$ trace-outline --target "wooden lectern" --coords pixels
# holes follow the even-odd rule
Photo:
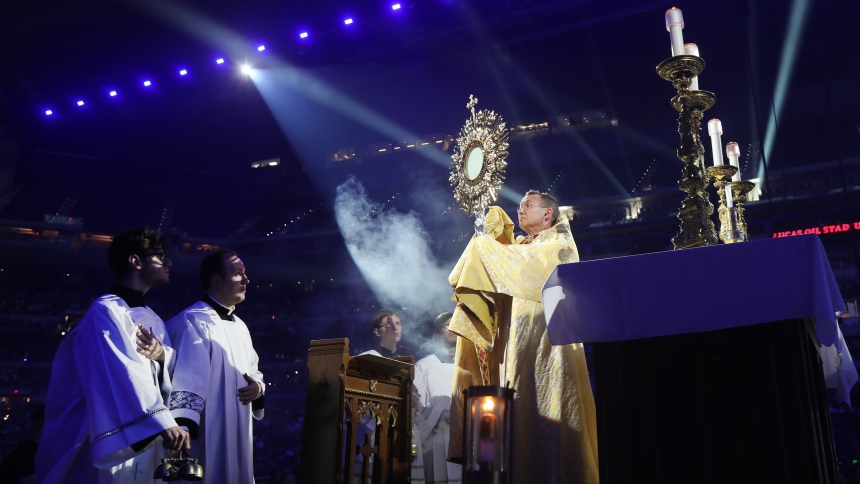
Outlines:
[[[393,484],[408,483],[410,479],[411,451],[411,400],[413,373],[413,357],[385,358],[373,355],[350,357],[349,352],[349,339],[311,340],[308,357],[308,381],[302,439],[300,482],[334,484]]]

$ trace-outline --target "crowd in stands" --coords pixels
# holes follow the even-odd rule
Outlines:
[[[853,256],[847,255],[837,254],[839,255],[829,255],[828,260],[831,266],[834,270],[839,269],[843,269],[854,268],[854,261]]]
[[[309,340],[348,337],[352,355],[376,346],[369,327],[372,316],[382,305],[367,287],[339,286],[325,284],[309,290],[273,286],[250,291],[248,299],[238,307],[236,313],[248,324],[267,384],[265,418],[255,424],[255,473],[260,484],[297,482],[301,449],[301,434],[307,378],[306,358]],[[64,335],[79,319],[99,290],[51,288],[47,283],[38,285],[41,290],[11,289],[0,286],[0,350],[0,394],[4,398],[5,412],[0,414],[0,454],[7,455],[14,446],[25,439],[29,416],[35,406],[44,402],[53,354]],[[853,406],[849,407],[830,397],[837,451],[845,483],[860,483],[860,389],[856,386],[852,393]],[[417,349],[421,346],[419,316],[405,315],[403,345]],[[152,308],[166,320],[194,301],[165,301],[160,299]],[[845,337],[853,356],[860,360],[860,331]],[[22,340],[38,341],[42,344],[21,344]],[[834,264],[843,263],[842,259],[835,259]]]
[[[841,178],[833,176],[826,176],[821,178],[800,180],[794,179],[786,181],[772,182],[772,189],[776,195],[785,195],[789,197],[796,196],[806,196],[825,193],[831,193],[835,190],[840,192],[842,188],[842,182]],[[860,178],[860,174],[856,173],[846,174],[845,182],[850,190],[857,190],[856,185]]]
[[[835,390],[828,390],[831,419],[837,457],[839,465],[840,475],[843,484],[860,484],[860,388],[856,384],[850,393],[851,407],[835,398]],[[860,338],[850,338],[849,346],[851,346],[852,356],[858,354],[856,351],[860,351]]]

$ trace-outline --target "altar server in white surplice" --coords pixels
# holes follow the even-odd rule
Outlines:
[[[419,394],[414,421],[414,426],[420,439],[420,447],[423,455],[424,479],[427,484],[462,483],[462,465],[447,462],[447,453],[450,436],[450,417],[451,395],[454,369],[453,360],[458,336],[447,329],[453,313],[447,312],[439,315],[434,322],[433,354],[423,358],[415,364],[415,391]]]
[[[35,461],[37,480],[43,483],[151,483],[164,446],[174,450],[190,449],[189,434],[178,427],[165,403],[171,384],[169,369],[176,360],[161,319],[144,304],[144,295],[153,287],[168,283],[171,263],[165,254],[166,244],[163,236],[147,229],[135,229],[116,236],[108,250],[108,260],[118,279],[109,292],[94,301],[78,326],[64,338],[54,358],[45,411],[45,425]]]
[[[400,349],[397,344],[402,338],[402,326],[400,317],[393,309],[382,308],[375,313],[372,322],[372,329],[375,337],[379,339],[379,346],[359,354],[358,356],[371,355],[389,358],[403,356],[397,353]],[[356,432],[356,441],[359,446],[363,446],[367,441],[372,448],[376,442],[377,420],[370,412],[366,412],[360,417]],[[372,477],[374,472],[373,463],[374,454],[366,455],[359,453],[355,455],[355,462],[353,484],[364,484],[364,470],[365,460],[368,464],[367,474]],[[370,440],[366,441],[366,436],[370,436]]]
[[[262,373],[258,370],[258,360],[247,326],[234,312],[236,305],[244,301],[248,279],[243,262],[234,252],[218,251],[204,258],[200,268],[200,280],[206,296],[167,322],[167,329],[178,355],[173,377],[173,388],[168,404],[178,424],[188,428],[194,441],[192,456],[198,458],[204,469],[204,483],[245,484],[254,482],[253,469],[253,420],[262,418],[265,386]]]

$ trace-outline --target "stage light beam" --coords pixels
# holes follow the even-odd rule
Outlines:
[[[250,75],[251,71],[251,67],[247,64],[246,64],[241,67],[241,72],[246,75]]]
[[[763,179],[766,161],[770,160],[777,133],[778,125],[780,119],[798,55],[802,38],[808,18],[808,14],[811,4],[810,0],[793,0],[788,25],[784,40],[776,82],[773,93],[773,102],[766,129],[763,145],[763,155],[757,160],[747,160],[758,163],[756,178]]]
[[[315,101],[333,109],[391,139],[415,139],[419,137],[347,96],[306,72],[290,66],[275,69],[254,69],[250,76],[276,120],[288,138],[298,136],[292,113],[284,101],[284,88],[292,88]],[[430,149],[422,149],[418,152],[428,160],[446,167],[450,166],[451,158],[440,150]],[[500,195],[517,204],[521,199],[521,195],[512,198],[509,194],[503,191]],[[416,146],[412,143],[407,148]]]

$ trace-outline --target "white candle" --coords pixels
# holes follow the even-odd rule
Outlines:
[[[733,203],[731,186],[726,184],[725,188],[726,198],[726,204],[727,208],[733,208]]]
[[[732,181],[741,181],[740,169],[738,160],[740,155],[740,151],[737,142],[729,142],[726,146],[726,153],[731,165],[739,169],[732,178]]]
[[[715,118],[708,121],[708,131],[711,141],[714,166],[720,166],[724,164],[721,146],[722,146],[721,137],[723,133],[720,120]]]
[[[671,9],[667,10],[665,16],[666,28],[670,33],[670,37],[672,49],[672,56],[683,55],[684,53],[684,45],[682,32],[684,25],[682,13],[680,9],[673,7]]]
[[[699,57],[699,51],[697,45],[694,43],[688,43],[684,45],[684,51],[685,55],[687,55]],[[691,83],[689,90],[699,90],[698,76],[692,78]]]

